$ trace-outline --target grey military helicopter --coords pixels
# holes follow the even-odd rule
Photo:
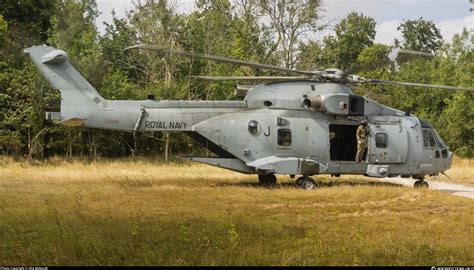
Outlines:
[[[443,173],[450,168],[453,155],[431,124],[408,113],[388,107],[368,98],[354,94],[350,86],[360,84],[384,84],[468,91],[474,91],[470,88],[401,82],[365,78],[335,69],[308,71],[283,68],[275,66],[166,48],[154,45],[140,44],[130,49],[145,49],[232,64],[255,67],[259,69],[295,73],[301,76],[289,77],[270,76],[222,77],[195,76],[200,79],[215,80],[274,80],[270,83],[238,87],[237,94],[244,96],[243,100],[224,101],[156,100],[152,97],[146,100],[129,101],[104,99],[96,90],[70,63],[66,52],[49,46],[36,46],[25,49],[37,67],[53,87],[61,92],[61,112],[47,112],[48,120],[59,120],[61,125],[134,132],[175,131],[183,132],[215,154],[215,157],[190,157],[191,160],[247,174],[257,174],[260,184],[274,184],[277,180],[275,174],[289,175],[293,178],[300,175],[295,184],[301,188],[310,190],[318,185],[311,176],[322,174],[337,176],[344,174],[357,174],[372,177],[412,177],[416,179],[414,187],[428,187],[425,176]],[[363,120],[367,123],[367,146],[362,162],[355,162],[357,148],[356,130]]]

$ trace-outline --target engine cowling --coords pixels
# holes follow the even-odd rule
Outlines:
[[[328,94],[312,96],[308,97],[303,100],[303,105],[311,110],[324,112],[328,114],[341,115],[359,116],[370,115],[375,115],[379,114],[383,111],[383,107],[379,104],[373,101],[360,96],[347,94],[348,93],[334,93],[332,94]]]

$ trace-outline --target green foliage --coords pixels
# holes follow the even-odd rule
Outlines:
[[[325,67],[329,62],[329,58],[332,58],[329,51],[324,49],[323,45],[319,42],[314,41],[310,41],[307,43],[301,43],[300,46],[301,53],[300,54],[300,60],[297,65],[297,68],[303,70],[313,70]]]
[[[302,52],[302,67],[309,67],[330,68],[335,67],[344,70],[352,68],[356,63],[358,56],[364,49],[373,45],[373,41],[375,37],[375,19],[353,12],[339,22],[335,28],[335,36],[331,35],[324,37],[323,42],[310,42],[307,44],[301,44]]]
[[[102,62],[101,55],[98,44],[98,34],[95,25],[95,21],[98,15],[97,5],[95,0],[85,0],[81,1],[73,0],[60,0],[58,4],[58,15],[52,16],[51,20],[52,24],[48,41],[53,46],[67,51],[75,67],[81,72],[84,77],[90,81],[92,85],[100,86],[101,77],[103,74],[101,71]]]
[[[105,23],[106,27],[104,36],[100,37],[99,45],[106,65],[110,67],[114,70],[120,70],[126,73],[127,77],[132,80],[138,77],[140,66],[139,57],[135,50],[123,50],[126,48],[136,44],[137,40],[136,33],[131,28],[126,19],[118,19],[113,11],[113,21],[111,24]]]
[[[117,100],[124,100],[137,99],[136,85],[132,84],[129,80],[127,76],[123,71],[119,70],[109,70],[103,80],[103,85],[104,85],[101,89],[101,94],[104,98],[108,99]]]
[[[8,69],[0,74],[0,148],[4,152],[13,154],[17,156],[25,152],[34,153],[29,152],[27,147],[31,144],[31,139],[44,127],[43,100],[43,91],[46,87],[37,71],[35,66],[31,63],[20,69]],[[43,155],[40,150],[39,155]]]
[[[428,52],[435,53],[440,49],[443,43],[443,39],[440,31],[432,21],[427,21],[421,18],[417,20],[409,20],[405,21],[398,26],[397,30],[401,31],[403,36],[403,41],[395,40],[395,45],[402,48],[407,49],[424,52]]]
[[[8,29],[8,25],[6,21],[4,19],[2,15],[0,15],[0,47],[3,48],[5,47],[5,42],[7,34]],[[6,58],[5,54],[2,49],[0,52],[0,71],[2,71],[6,68],[8,67],[8,63],[5,58]]]
[[[15,28],[21,28],[28,29],[29,35],[39,35],[41,40],[46,40],[47,36],[47,32],[51,25],[50,22],[50,17],[56,12],[55,7],[56,0],[21,0],[17,1],[7,0],[0,0],[0,4],[1,8],[0,13],[11,25],[15,25]]]
[[[442,112],[438,122],[439,131],[451,149],[455,150],[455,153],[463,157],[474,157],[474,101],[472,93],[458,92],[445,99],[446,106]],[[470,86],[474,85],[474,30],[467,31],[465,28],[462,33],[454,36],[452,45],[444,47],[444,52],[446,56],[434,72],[434,76],[438,76],[444,83],[449,83],[453,85]]]
[[[0,15],[0,43],[3,44],[5,37],[7,32],[8,26],[7,22],[5,21],[2,15]]]
[[[331,49],[335,51],[336,61],[336,66],[343,69],[348,69],[353,65],[354,61],[362,51],[365,48],[373,45],[373,41],[376,33],[375,28],[375,20],[358,13],[352,12],[337,25],[335,29],[337,42],[333,43],[329,43]]]
[[[447,105],[441,116],[440,132],[445,139],[447,144],[451,148],[455,150],[456,154],[462,157],[474,157],[474,99],[472,93],[456,92],[451,98],[446,100]]]
[[[367,78],[389,79],[393,76],[395,65],[389,60],[389,54],[392,49],[391,47],[383,44],[373,44],[375,45],[363,49],[357,57],[355,73]],[[376,100],[386,105],[392,105],[389,91],[385,85],[365,85],[362,87],[356,87],[355,92]]]
[[[388,57],[392,47],[382,44],[375,44],[372,46],[366,47],[358,54],[357,61],[358,66],[364,69],[372,69],[390,66],[391,64],[389,57]]]

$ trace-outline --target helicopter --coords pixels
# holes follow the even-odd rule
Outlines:
[[[132,132],[149,132],[160,131],[183,132],[213,153],[214,157],[189,157],[191,160],[246,174],[257,174],[260,184],[269,185],[277,183],[276,173],[296,178],[296,186],[307,190],[315,188],[319,185],[312,177],[322,174],[329,174],[337,177],[343,174],[353,174],[379,178],[392,177],[411,177],[418,180],[413,184],[415,188],[428,187],[425,176],[442,174],[452,166],[452,153],[431,124],[409,113],[385,106],[366,97],[356,95],[350,87],[361,84],[384,84],[467,91],[474,91],[472,88],[402,82],[366,78],[336,69],[307,71],[185,51],[147,44],[139,44],[126,49],[151,50],[218,62],[296,74],[299,76],[233,76],[225,77],[193,76],[200,79],[217,81],[232,80],[270,80],[270,82],[251,86],[239,85],[236,92],[243,100],[156,100],[152,95],[145,100],[107,100],[70,64],[68,55],[65,51],[44,45],[30,47],[25,50],[47,81],[62,94],[60,112],[46,112],[47,120],[56,120],[63,125]],[[356,132],[361,123],[366,123],[367,144],[361,162],[356,162],[357,143]]]

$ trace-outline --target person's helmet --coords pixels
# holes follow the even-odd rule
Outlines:
[[[369,123],[365,120],[361,121],[361,124],[365,126],[369,125],[367,124]]]

